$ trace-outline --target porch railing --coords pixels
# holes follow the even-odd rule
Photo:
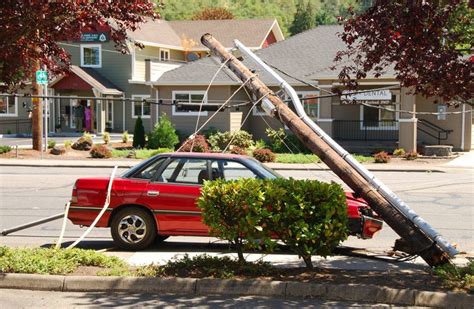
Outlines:
[[[333,137],[337,140],[353,140],[368,141],[372,140],[383,141],[397,141],[399,137],[399,131],[398,121],[373,121],[351,120],[333,120]]]

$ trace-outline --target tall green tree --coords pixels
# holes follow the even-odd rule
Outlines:
[[[314,27],[315,23],[314,14],[314,10],[310,0],[305,7],[303,0],[299,0],[297,7],[297,10],[294,16],[294,19],[289,29],[292,36],[296,34],[310,29]]]
[[[145,132],[142,120],[140,116],[139,116],[136,121],[135,124],[133,140],[133,147],[136,148],[144,148],[145,146]]]

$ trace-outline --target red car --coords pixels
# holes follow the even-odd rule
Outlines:
[[[250,157],[230,154],[198,153],[169,153],[155,156],[132,168],[114,180],[111,193],[111,201],[106,212],[98,222],[96,227],[110,227],[112,236],[118,247],[129,250],[138,250],[146,248],[156,240],[163,240],[171,236],[208,236],[208,227],[201,221],[201,212],[196,202],[201,192],[201,187],[204,181],[219,178],[230,180],[244,177],[249,178],[276,178],[282,176]],[[90,226],[104,205],[109,177],[100,178],[82,178],[77,180],[74,186],[68,217],[75,225]],[[382,223],[363,199],[353,197],[352,193],[346,193],[347,199],[350,234],[363,238],[370,238],[382,228]]]

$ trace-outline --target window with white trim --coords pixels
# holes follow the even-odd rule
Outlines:
[[[170,50],[168,49],[160,49],[160,61],[169,61],[170,59]]]
[[[4,95],[0,95],[0,116],[1,116],[7,117],[18,116],[17,112],[18,110],[18,98],[14,96]]]
[[[81,66],[84,67],[100,68],[102,63],[101,62],[101,45],[99,44],[86,44],[80,46]]]
[[[172,96],[173,102],[180,103],[190,103],[201,104],[199,103],[207,104],[207,96],[205,96],[205,91],[173,91]],[[196,111],[196,107],[177,106],[176,104],[172,106],[172,115],[181,116],[192,116],[199,115],[199,111]],[[205,111],[201,111],[200,114],[202,116],[207,116],[209,112]]]
[[[148,102],[142,101],[145,99],[149,99],[151,95],[132,95],[133,102],[132,103],[132,118],[138,118],[139,115],[142,119],[146,118],[150,118],[151,112],[151,104],[148,100]]]
[[[317,97],[319,94],[319,92],[309,91],[297,91],[297,94],[300,99],[306,99],[304,100],[300,100],[308,116],[313,119],[317,119],[319,116],[319,100]],[[253,116],[266,116],[265,112],[262,108],[260,103],[253,110]],[[252,101],[255,102],[256,100],[254,95],[252,95]],[[291,109],[294,110],[293,106],[290,106]],[[285,98],[289,100],[289,97]],[[285,102],[287,105],[289,104]]]

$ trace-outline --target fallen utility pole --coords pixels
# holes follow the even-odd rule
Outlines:
[[[449,255],[442,250],[439,245],[428,237],[411,221],[396,209],[351,166],[307,125],[276,95],[236,58],[230,53],[210,34],[204,34],[200,41],[216,55],[220,57],[222,62],[226,62],[227,66],[242,82],[249,80],[245,86],[258,98],[265,97],[262,101],[262,106],[270,115],[279,119],[314,153],[359,196],[363,197],[368,203],[397,234],[413,245],[419,255],[431,266],[441,265],[449,261]]]

